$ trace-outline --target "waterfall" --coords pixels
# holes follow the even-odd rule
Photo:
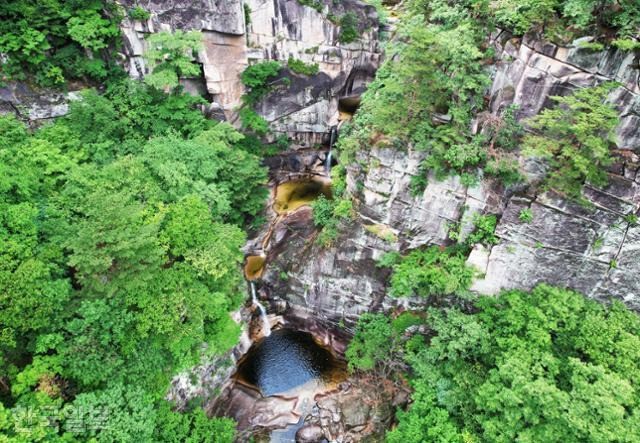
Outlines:
[[[271,329],[264,306],[258,301],[256,292],[256,288],[255,283],[251,280],[250,284],[252,299],[252,303],[257,306],[260,312],[260,316],[263,324],[263,333],[265,337],[269,336],[271,333]]]
[[[332,151],[337,135],[337,126],[332,126],[330,133],[330,139],[329,150],[326,158],[325,165],[325,171],[326,175],[330,175],[332,158]]]

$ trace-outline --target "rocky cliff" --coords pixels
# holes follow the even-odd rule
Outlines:
[[[586,186],[585,195],[590,202],[587,206],[575,204],[551,193],[537,194],[528,188],[507,189],[488,179],[473,187],[464,186],[456,176],[440,181],[432,177],[422,195],[413,196],[409,188],[411,177],[418,174],[418,167],[425,153],[373,146],[359,152],[355,163],[348,166],[347,182],[357,201],[357,221],[343,227],[343,235],[333,248],[327,248],[299,240],[284,247],[263,278],[273,297],[284,299],[295,308],[334,321],[354,319],[367,310],[388,309],[400,301],[384,297],[388,275],[375,266],[376,259],[389,250],[403,251],[428,244],[446,244],[450,223],[460,223],[463,235],[471,230],[471,214],[476,213],[494,213],[500,218],[496,233],[501,241],[490,249],[477,245],[468,261],[479,269],[479,275],[471,289],[480,293],[494,294],[505,288],[530,288],[541,282],[573,288],[602,301],[617,299],[636,309],[640,308],[640,227],[632,218],[640,209],[640,92],[637,54],[617,50],[595,51],[581,47],[584,38],[564,48],[530,38],[520,39],[503,32],[492,37],[498,60],[490,67],[493,83],[486,97],[494,115],[512,103],[519,107],[518,118],[522,119],[536,114],[551,103],[550,96],[569,94],[574,88],[608,80],[621,82],[609,97],[621,113],[621,123],[617,130],[618,162],[609,171],[609,185],[601,190]],[[523,223],[518,216],[522,208],[530,208],[533,214],[532,223]],[[522,166],[535,179],[536,163],[528,162]],[[277,277],[283,270],[288,276],[286,283]],[[403,303],[419,302],[406,299]]]
[[[291,86],[277,91],[261,103],[259,111],[270,123],[275,134],[282,133],[309,145],[322,141],[332,125],[337,123],[339,98],[360,93],[364,86],[373,76],[380,62],[378,35],[379,26],[374,8],[356,0],[337,2],[325,0],[320,11],[294,0],[159,1],[138,2],[122,0],[124,8],[140,5],[152,15],[146,22],[125,19],[122,28],[125,39],[124,52],[128,73],[135,78],[143,76],[149,71],[144,62],[143,54],[146,48],[145,36],[152,32],[180,30],[197,30],[203,33],[204,45],[199,57],[203,73],[200,78],[182,79],[187,90],[209,95],[212,111],[217,111],[232,122],[244,91],[239,75],[249,64],[265,60],[287,61],[289,57],[319,65],[319,73],[310,77],[288,71],[283,74],[290,78]],[[339,42],[340,29],[334,19],[348,12],[354,13],[358,18],[360,38],[355,42],[346,45]]]
[[[119,0],[125,17],[121,24],[123,43],[117,55],[122,65],[132,78],[143,78],[149,71],[143,56],[147,48],[146,35],[164,31],[201,31],[203,36],[203,46],[197,57],[203,71],[199,77],[180,79],[186,91],[206,97],[210,103],[208,111],[214,118],[228,120],[235,123],[244,88],[240,81],[240,73],[250,64],[265,60],[287,61],[289,57],[319,66],[319,73],[311,76],[300,75],[286,70],[281,74],[291,80],[291,86],[277,91],[260,104],[259,111],[271,125],[274,136],[285,134],[306,147],[323,142],[331,126],[337,124],[339,99],[360,93],[372,78],[380,62],[381,54],[378,37],[379,25],[375,9],[359,0],[317,2],[319,9],[306,6],[297,0],[149,0],[143,1]],[[33,90],[25,84],[12,84],[0,89],[0,112],[15,112],[34,124],[66,114],[69,101],[77,96],[46,90]],[[340,30],[338,18],[349,12],[357,16],[359,39],[346,45],[339,42]],[[142,21],[130,19],[125,12],[138,5],[150,14],[149,19]]]

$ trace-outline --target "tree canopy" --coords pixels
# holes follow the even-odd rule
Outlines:
[[[5,58],[0,67],[0,80],[24,80],[31,75],[40,86],[63,86],[66,80],[76,78],[98,81],[103,81],[120,70],[109,55],[109,47],[117,47],[120,34],[119,24],[122,17],[115,2],[103,0],[48,0],[44,2],[35,0],[5,0],[0,5],[0,52]]]
[[[430,309],[424,323],[429,331],[425,341],[410,339],[399,353],[410,367],[410,381],[414,391],[409,409],[398,413],[399,425],[386,436],[389,442],[461,442],[476,441],[499,442],[526,441],[564,442],[568,441],[631,442],[640,440],[640,317],[617,302],[608,307],[570,290],[541,285],[529,292],[517,290],[506,291],[495,297],[479,297],[471,314],[456,308]],[[365,316],[347,353],[351,365],[366,370],[386,364],[393,347],[403,347],[386,319],[378,316],[372,319]]]
[[[258,158],[238,146],[243,136],[227,124],[207,122],[195,107],[197,101],[177,91],[168,96],[146,86],[126,82],[114,85],[103,96],[89,90],[80,101],[72,104],[69,115],[33,132],[11,116],[0,117],[0,304],[2,381],[11,391],[3,391],[2,433],[16,441],[85,440],[95,437],[100,441],[154,441],[160,432],[167,441],[211,441],[209,432],[216,432],[220,442],[232,439],[233,423],[206,419],[201,411],[178,417],[163,405],[170,378],[180,370],[197,364],[204,356],[223,353],[235,343],[240,327],[228,316],[244,298],[240,266],[245,235],[242,228],[262,208],[266,173]],[[39,412],[49,407],[60,426],[20,426],[22,411]]]

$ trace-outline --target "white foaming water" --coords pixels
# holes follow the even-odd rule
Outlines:
[[[252,299],[252,303],[257,306],[260,312],[260,316],[263,324],[263,333],[265,337],[269,336],[271,333],[271,329],[264,306],[258,301],[256,292],[256,288],[255,284],[252,280],[250,283]]]
[[[328,152],[325,163],[325,171],[326,175],[329,175],[331,170],[332,155],[332,151],[337,135],[337,128],[338,127],[334,126],[331,128],[330,137],[329,152]]]

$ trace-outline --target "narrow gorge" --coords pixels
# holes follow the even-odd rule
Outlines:
[[[548,10],[536,0],[487,2],[431,0],[117,0],[97,7],[94,19],[116,23],[102,34],[116,40],[82,47],[90,62],[103,59],[118,73],[111,82],[92,79],[89,69],[56,87],[32,79],[53,78],[55,73],[15,75],[7,63],[0,86],[0,135],[2,211],[0,218],[1,297],[0,340],[0,399],[0,441],[63,441],[374,442],[638,441],[640,421],[640,239],[640,7],[633,2],[554,0]],[[112,427],[73,429],[68,409],[82,411],[89,426],[104,408]],[[20,425],[24,408],[55,408],[33,433]],[[35,319],[33,325],[14,325],[15,311]],[[25,72],[43,61],[20,61]],[[0,43],[3,64],[13,54]],[[38,294],[38,302],[24,302],[26,292]],[[87,354],[76,366],[66,361]],[[45,303],[56,293],[63,301]]]

